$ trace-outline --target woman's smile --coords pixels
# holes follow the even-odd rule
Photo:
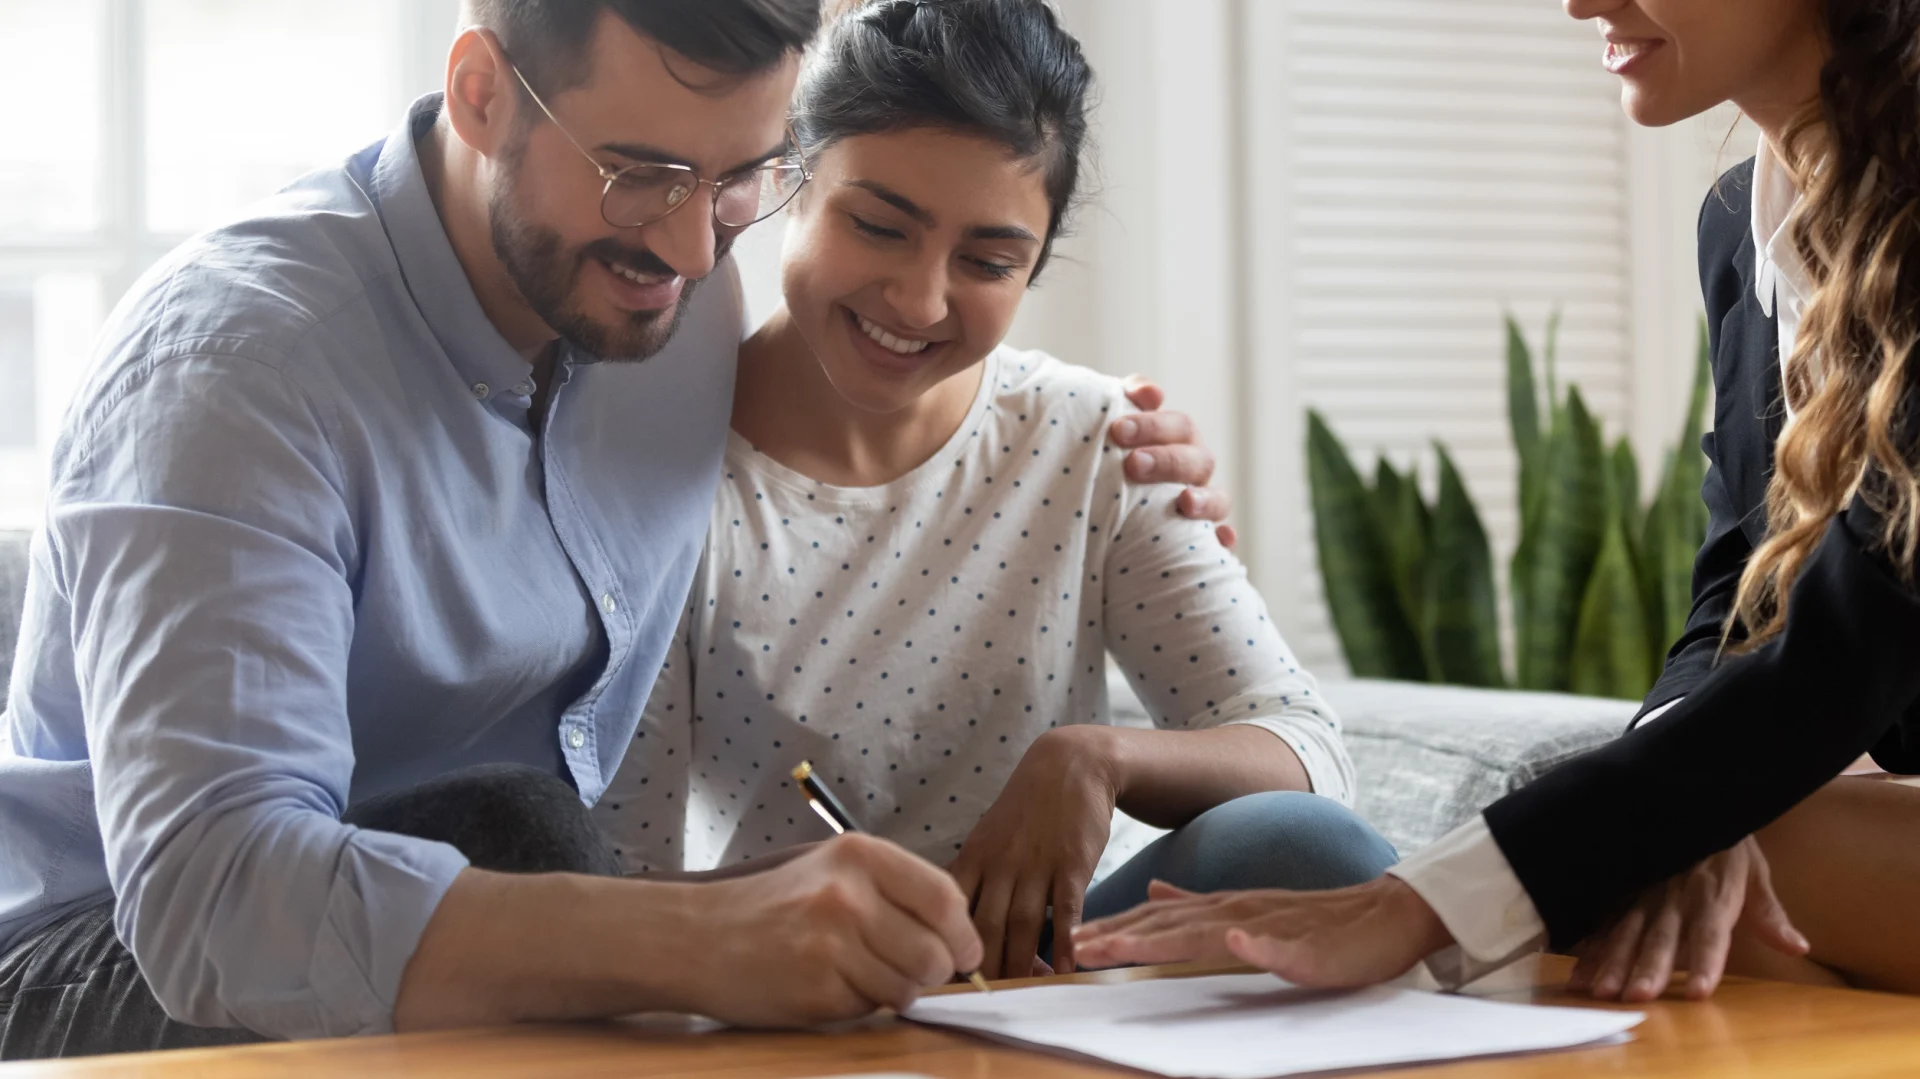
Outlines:
[[[885,373],[904,376],[918,373],[945,357],[947,342],[912,338],[899,335],[849,308],[843,308],[849,337],[856,352],[870,365]]]

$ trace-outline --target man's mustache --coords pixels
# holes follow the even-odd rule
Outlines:
[[[644,275],[664,277],[680,276],[676,270],[649,249],[629,246],[612,238],[601,238],[582,247],[582,255],[631,268]],[[717,239],[715,255],[716,266],[729,255],[735,238],[730,235]]]

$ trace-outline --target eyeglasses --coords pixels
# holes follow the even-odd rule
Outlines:
[[[803,164],[794,159],[747,169],[716,181],[701,177],[695,169],[684,165],[665,163],[638,164],[617,169],[599,162],[561,123],[511,61],[507,64],[541,111],[594,168],[604,181],[600,211],[605,222],[617,228],[638,228],[655,223],[688,203],[702,186],[713,188],[713,220],[722,228],[741,229],[771,217],[785,206],[812,177]]]

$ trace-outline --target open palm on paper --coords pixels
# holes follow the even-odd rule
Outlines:
[[[1404,883],[1390,876],[1355,887],[1315,892],[1295,892],[1274,889],[1195,894],[1161,882],[1151,885],[1148,904],[1080,927],[1075,936],[1075,953],[1082,967],[1183,962],[1248,963],[1300,985],[1335,988],[1372,985],[1399,976],[1434,951],[1451,943],[1451,938],[1432,910]]]

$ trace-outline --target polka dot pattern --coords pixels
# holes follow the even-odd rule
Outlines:
[[[790,767],[807,758],[864,827],[941,864],[949,861],[1034,740],[1054,726],[1107,721],[1105,666],[1110,654],[1164,729],[1197,729],[1229,723],[1259,724],[1295,748],[1318,792],[1351,804],[1352,772],[1334,715],[1285,645],[1237,559],[1219,545],[1210,526],[1177,516],[1178,487],[1129,484],[1104,428],[1129,410],[1117,380],[1037,354],[1003,349],[989,356],[981,393],[958,432],[924,465],[884,487],[852,489],[821,484],[784,467],[733,436],[704,557],[679,632],[631,746],[595,813],[629,870],[713,868],[827,835],[791,784]]]

